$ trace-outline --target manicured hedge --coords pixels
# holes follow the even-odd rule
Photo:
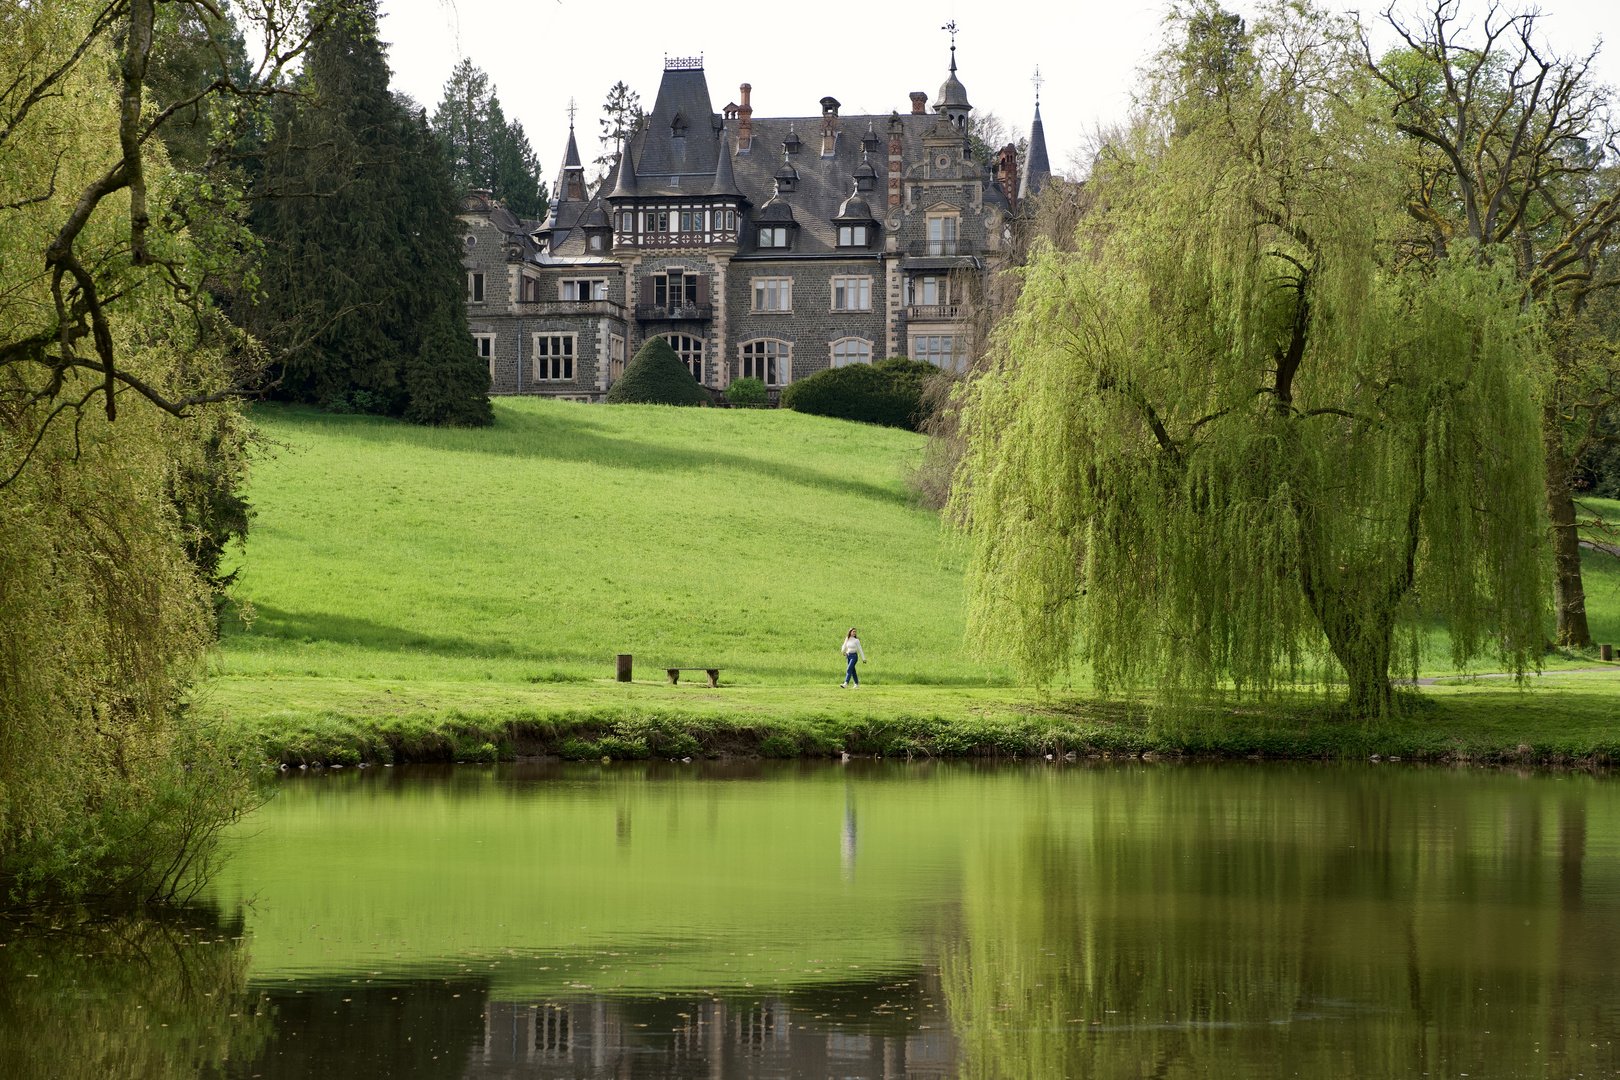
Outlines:
[[[682,405],[708,404],[711,400],[709,393],[697,382],[665,339],[655,337],[648,340],[630,361],[623,374],[608,391],[606,398],[607,403],[632,403]]]
[[[750,377],[744,377],[732,381],[726,389],[725,394],[727,403],[733,405],[753,405],[765,403],[768,399],[767,388],[761,379]]]
[[[892,357],[872,365],[860,364],[825,370],[786,387],[781,396],[781,406],[800,412],[914,430],[920,421],[921,396],[924,383],[940,371],[934,365],[901,357]]]

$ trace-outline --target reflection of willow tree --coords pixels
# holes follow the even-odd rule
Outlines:
[[[246,982],[250,956],[242,941],[241,920],[222,925],[213,915],[197,910],[181,910],[156,919],[135,915],[62,926],[32,925],[0,951],[0,1079],[140,1077],[152,1080],[217,1075],[227,1063],[253,1057],[268,1039],[269,1021]]]
[[[1095,199],[1072,254],[1036,247],[1017,304],[998,330],[1001,357],[968,391],[960,420],[967,444],[952,505],[971,535],[970,633],[985,652],[1010,656],[1037,683],[1060,676],[1076,648],[1102,689],[1154,683],[1169,701],[1213,696],[1229,686],[1251,694],[1344,675],[1351,712],[1380,715],[1391,706],[1391,665],[1415,668],[1426,618],[1446,621],[1456,664],[1481,655],[1521,672],[1539,655],[1542,588],[1537,520],[1539,459],[1523,319],[1510,276],[1459,245],[1449,259],[1409,266],[1400,141],[1371,121],[1379,98],[1356,53],[1351,29],[1315,11],[1274,5],[1246,41],[1247,51],[1214,68],[1214,94],[1191,93],[1210,72],[1199,50],[1163,57],[1144,121],[1107,151],[1089,180]]]
[[[1214,769],[1105,771],[1087,775],[1082,798],[1067,797],[1032,815],[1019,841],[979,845],[964,868],[961,933],[941,958],[943,981],[968,1077],[1129,1076],[1247,1077],[1266,1073],[1283,1056],[1303,1075],[1437,1075],[1480,1051],[1473,1035],[1491,1030],[1493,1052],[1533,1059],[1536,1044],[1552,1068],[1595,1075],[1620,1032],[1615,1015],[1596,1006],[1610,998],[1608,966],[1620,943],[1613,902],[1617,868],[1607,866],[1579,898],[1585,829],[1611,834],[1620,826],[1620,801],[1595,782],[1566,795],[1562,782],[1525,785],[1508,780],[1447,792],[1424,774],[1377,774],[1325,784],[1304,769],[1287,773]]]

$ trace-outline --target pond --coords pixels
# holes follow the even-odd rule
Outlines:
[[[66,919],[9,930],[0,954],[0,1076],[593,1078],[620,1077],[1620,1077],[1620,784],[1592,774],[1471,770],[1394,764],[1326,765],[1106,763],[754,762],[370,768],[290,775],[243,832],[203,903],[164,919]]]

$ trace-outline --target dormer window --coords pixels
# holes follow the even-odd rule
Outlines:
[[[856,190],[864,192],[872,190],[874,185],[874,178],[869,175],[856,175]]]
[[[778,194],[793,193],[796,187],[797,175],[781,174],[776,177],[776,188]]]
[[[687,135],[688,122],[684,115],[684,112],[678,110],[671,122],[672,126],[672,137],[679,138],[683,138]]]
[[[781,226],[762,226],[758,229],[757,240],[757,246],[761,248],[787,248],[789,244],[789,228]]]
[[[839,247],[863,247],[867,246],[868,227],[864,225],[844,225],[839,227]]]
[[[790,124],[790,131],[786,139],[783,144],[784,150],[789,154],[794,154],[798,153],[803,144]]]

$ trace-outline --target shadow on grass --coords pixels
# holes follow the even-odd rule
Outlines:
[[[610,434],[583,409],[541,415],[497,407],[495,427],[475,430],[422,427],[387,418],[325,414],[314,409],[280,406],[261,406],[286,422],[333,431],[352,438],[385,445],[406,445],[438,450],[579,463],[650,472],[688,473],[713,464],[763,478],[909,507],[914,501],[903,489],[836,475],[806,467],[764,460],[746,454],[665,444]]]

